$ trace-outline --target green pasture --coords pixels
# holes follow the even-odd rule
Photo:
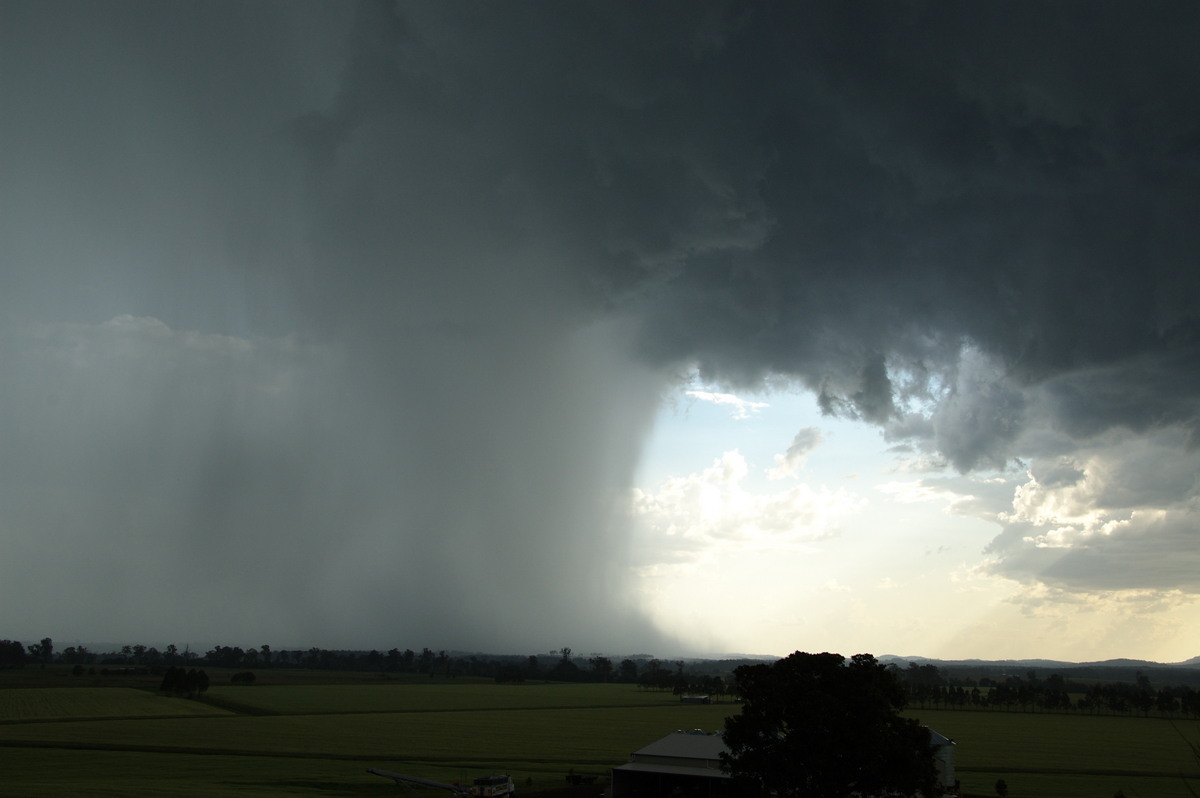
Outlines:
[[[402,794],[394,784],[365,772],[374,766],[443,781],[460,781],[488,772],[510,772],[526,794],[564,786],[567,771],[604,774],[636,749],[676,729],[719,729],[735,704],[685,705],[667,693],[643,691],[627,685],[495,684],[424,680],[407,682],[282,684],[241,687],[215,685],[209,691],[212,703],[163,696],[130,687],[60,687],[0,689],[0,771],[5,774],[0,793],[26,796],[89,795],[365,796]],[[1191,798],[1183,778],[1200,791],[1200,768],[1180,732],[1198,738],[1196,724],[1142,718],[915,709],[911,715],[955,740],[959,778],[969,795],[992,796],[997,778],[1008,782],[1011,798],[1110,798],[1120,789],[1130,798]]]
[[[428,712],[467,709],[483,711],[496,710],[592,707],[677,706],[680,700],[669,692],[642,690],[626,685],[566,684],[538,684],[522,685],[486,683],[463,683],[427,680],[423,683],[370,684],[213,686],[206,696],[221,705],[231,705],[268,714],[319,714],[361,712]]]
[[[1200,793],[1200,766],[1184,738],[1200,739],[1200,730],[1195,723],[1152,718],[979,711],[920,710],[908,713],[956,742],[956,765],[965,793],[994,796],[997,778],[1007,781],[1010,798],[1110,798],[1120,789],[1129,798],[1192,798],[1184,778]]]
[[[62,714],[55,723],[0,715],[0,767],[9,774],[6,784],[22,795],[186,794],[259,795],[355,795],[396,794],[396,785],[366,773],[366,767],[381,767],[445,781],[465,780],[485,772],[509,772],[527,792],[564,786],[568,770],[605,775],[611,766],[626,761],[631,751],[675,729],[719,729],[733,705],[685,705],[667,693],[643,691],[626,685],[507,685],[410,683],[397,684],[211,688],[214,701],[246,709],[243,714],[154,716],[135,712],[153,694],[116,687],[102,716]],[[205,712],[214,709],[201,702],[173,699]],[[85,696],[87,687],[53,691]]]
[[[33,798],[57,796],[119,796],[123,798],[156,798],[167,795],[182,798],[211,798],[215,796],[379,796],[400,796],[404,793],[391,782],[365,772],[369,764],[325,759],[238,756],[161,754],[138,752],[0,747],[0,771],[6,775],[0,794]]]
[[[168,697],[132,688],[57,687],[0,690],[0,723],[69,719],[185,716],[190,717],[229,714],[227,710],[185,699]]]
[[[253,755],[293,755],[398,760],[456,761],[465,759],[503,763],[536,760],[541,762],[607,764],[625,762],[631,751],[678,728],[721,729],[728,706],[685,706],[676,704],[670,707],[490,711],[282,716],[232,716],[215,718],[129,719],[107,721],[0,725],[0,743],[21,741],[42,745],[71,745],[113,749],[149,749],[174,752],[246,753]]]
[[[432,791],[418,794],[396,786],[394,782],[366,772],[367,766],[398,770],[443,782],[468,782],[475,776],[498,771],[489,763],[362,762],[320,758],[158,754],[132,752],[53,749],[19,749],[0,746],[0,772],[5,774],[0,794],[34,798],[72,796],[115,796],[134,798],[157,798],[167,795],[185,798],[315,796],[390,797],[445,794]],[[513,776],[521,795],[565,787],[566,767],[530,765],[503,770]],[[579,765],[575,769],[577,773],[606,774],[607,769]]]

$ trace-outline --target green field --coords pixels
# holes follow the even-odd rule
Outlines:
[[[1119,789],[1129,798],[1193,798],[1187,783],[1200,795],[1200,766],[1182,734],[1196,741],[1200,732],[1195,723],[1170,721],[1154,718],[991,712],[921,710],[911,714],[955,741],[958,775],[966,793],[994,796],[996,779],[1005,779],[1014,798],[1111,798]]]
[[[668,693],[643,691],[627,685],[497,684],[439,680],[333,683],[264,674],[259,686],[213,686],[206,702],[159,696],[146,683],[139,687],[94,685],[31,687],[0,689],[0,793],[7,795],[360,796],[405,794],[392,783],[364,772],[367,767],[380,767],[444,781],[458,781],[489,772],[510,772],[524,794],[564,786],[568,770],[601,774],[628,759],[629,752],[676,729],[718,729],[735,705],[684,705]],[[1012,798],[1110,798],[1120,789],[1129,798],[1191,798],[1185,777],[1200,791],[1200,768],[1180,732],[1197,737],[1195,726],[1153,719],[1017,713],[922,710],[914,716],[955,740],[960,779],[968,795],[992,796],[997,778],[1006,779]]]
[[[228,710],[181,698],[172,698],[137,689],[114,687],[107,688],[99,687],[67,688],[48,687],[35,689],[18,689],[0,690],[0,723],[75,719],[181,717],[228,715]]]
[[[587,684],[562,684],[500,685],[490,682],[464,683],[425,679],[417,682],[366,685],[360,684],[256,686],[252,688],[231,686],[213,687],[209,692],[210,697],[271,713],[288,714],[306,714],[364,712],[422,712],[485,708],[490,710],[630,706],[675,706],[680,702],[668,692],[639,690],[628,686],[606,691],[603,685]]]

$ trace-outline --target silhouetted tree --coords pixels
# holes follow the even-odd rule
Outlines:
[[[205,692],[209,686],[209,678],[203,670],[190,669],[186,671],[183,667],[173,666],[167,669],[160,684],[159,690],[170,695],[180,696],[185,694],[191,696]]]
[[[246,652],[239,647],[216,646],[215,648],[208,651],[203,660],[208,664],[215,667],[234,668],[243,666],[246,662]]]
[[[38,643],[30,644],[28,647],[29,659],[39,663],[43,669],[53,662],[53,641],[48,637],[43,639]]]
[[[88,664],[94,660],[92,653],[88,650],[86,646],[75,646],[65,648],[60,658],[64,664],[73,664],[83,665]]]
[[[856,655],[848,661],[838,654],[797,652],[772,664],[742,665],[734,671],[737,689],[744,702],[740,714],[727,719],[724,738],[730,752],[721,754],[723,766],[738,782],[738,795],[819,798],[843,798],[847,795],[935,794],[936,772],[929,731],[899,714],[905,703],[904,691],[895,676],[868,654]]]
[[[21,642],[12,640],[0,640],[0,667],[9,668],[23,667],[26,661],[26,648]]]
[[[170,695],[178,695],[183,694],[186,690],[187,685],[186,678],[186,672],[181,668],[172,666],[167,669],[164,674],[159,688],[160,692],[166,693]]]
[[[589,663],[592,669],[592,678],[600,682],[609,682],[613,671],[612,661],[608,658],[597,654],[589,659]]]
[[[565,647],[560,650],[560,658],[548,675],[550,679],[562,681],[579,681],[580,668],[574,663],[571,657],[573,650],[569,647]]]

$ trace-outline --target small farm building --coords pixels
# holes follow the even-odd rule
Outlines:
[[[935,764],[940,783],[944,788],[947,795],[959,795],[959,783],[956,776],[955,767],[955,744],[953,740],[942,735],[930,728],[931,742],[935,750]]]
[[[614,798],[667,798],[678,795],[700,798],[734,798],[730,776],[721,770],[720,753],[728,750],[721,734],[696,730],[688,732],[675,732],[634,752],[627,763],[612,769],[609,797]],[[958,795],[954,756],[954,741],[930,729],[931,741],[936,750],[935,761],[940,782],[944,787],[946,796]]]
[[[729,776],[721,770],[720,753],[727,750],[722,735],[715,733],[711,734],[696,730],[691,732],[675,732],[634,752],[628,763],[614,768],[612,772],[610,798],[657,798],[661,796],[686,795],[701,798],[733,798]]]

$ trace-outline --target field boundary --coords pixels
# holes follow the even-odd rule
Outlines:
[[[469,712],[474,714],[516,712],[625,709],[635,710],[677,706],[673,703],[655,704],[624,704],[548,705],[480,707],[412,708],[332,710],[293,711],[281,711],[263,708],[206,696],[194,700],[238,714],[251,716],[303,717],[366,715],[400,715],[441,714]]]
[[[1183,772],[1167,772],[1127,769],[1048,768],[979,765],[965,766],[955,765],[956,772],[982,773],[1012,773],[1081,776],[1153,777],[1200,779],[1200,772],[1191,773]]]
[[[202,748],[178,746],[142,745],[114,743],[94,743],[67,741],[46,741],[0,740],[0,747],[147,753],[180,755],[254,757],[296,759],[313,759],[366,762],[395,761],[427,762],[432,764],[459,763],[464,761],[461,757],[449,756],[442,757],[423,755],[419,759],[407,760],[400,757],[365,754],[350,754],[274,751],[261,751],[241,749]],[[613,763],[608,760],[538,756],[533,762],[560,765],[588,765],[612,768]],[[511,764],[519,760],[507,757],[486,757],[472,756],[469,761],[490,764]]]
[[[199,703],[219,708],[238,715],[262,717],[269,716],[278,716],[291,713],[284,713],[274,710],[233,701],[220,697],[206,695],[193,699]]]
[[[229,717],[230,710],[224,713],[198,714],[131,715],[67,717],[33,718],[10,720],[0,720],[0,726],[8,726],[34,724],[77,723],[119,721],[166,720]]]

